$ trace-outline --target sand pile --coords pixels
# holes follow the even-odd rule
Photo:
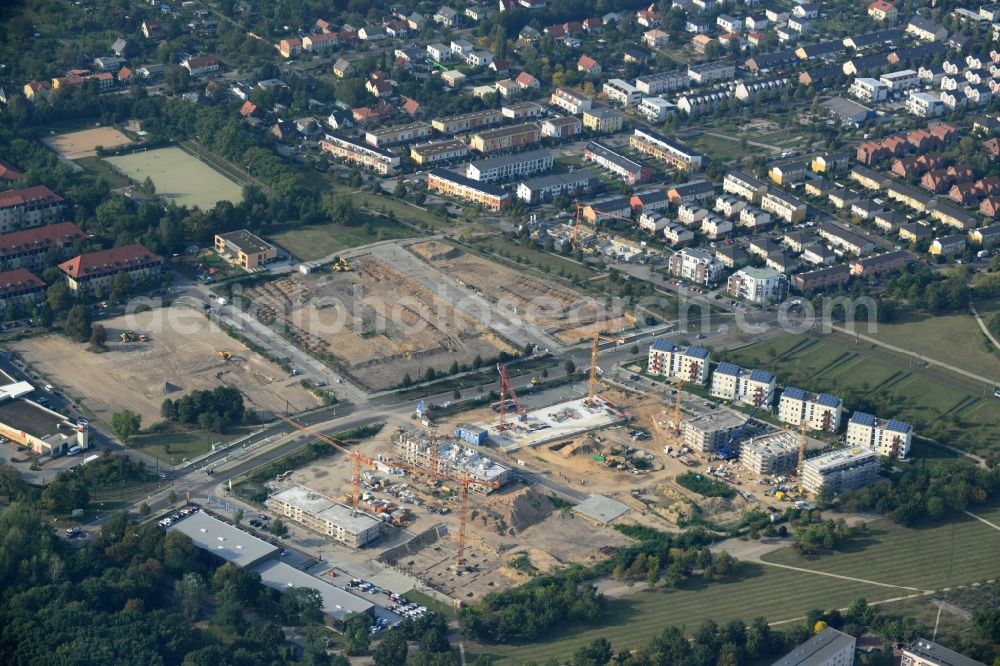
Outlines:
[[[479,523],[488,529],[493,528],[499,534],[514,535],[542,521],[554,511],[555,507],[548,498],[531,488],[523,488],[514,492],[489,497],[482,509],[472,511],[470,517],[472,521]]]

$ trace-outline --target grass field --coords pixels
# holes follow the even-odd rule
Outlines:
[[[231,441],[251,432],[254,428],[241,428],[225,434],[201,430],[182,432],[154,433],[138,435],[129,440],[127,447],[140,450],[147,454],[171,464],[178,464],[185,459],[190,459],[208,452],[214,443],[226,443]]]
[[[869,526],[869,534],[847,551],[828,554],[816,559],[805,558],[789,547],[762,557],[764,561],[806,568],[813,570],[868,579],[895,585],[931,590],[971,583],[1000,574],[1000,563],[996,556],[1000,543],[1000,532],[968,516],[960,515],[947,522],[918,528],[906,528],[882,519]]]
[[[242,187],[221,173],[178,147],[169,147],[105,158],[107,162],[136,182],[141,182],[148,176],[153,182],[158,196],[181,205],[209,209],[220,201],[230,201],[236,203],[242,201]]]
[[[610,601],[604,623],[594,628],[570,627],[552,634],[547,640],[526,645],[492,645],[466,644],[467,656],[489,655],[501,664],[543,663],[551,658],[567,662],[575,650],[599,637],[609,638],[616,650],[644,645],[659,631],[671,625],[682,626],[692,633],[704,619],[712,619],[721,624],[735,617],[749,621],[758,616],[766,616],[771,622],[801,617],[812,608],[844,608],[861,595],[872,601],[902,596],[898,590],[748,563],[743,565],[745,575],[740,581],[716,582],[706,585],[697,584],[670,592],[660,589],[649,591],[642,585],[636,585],[636,594]]]
[[[1000,380],[1000,353],[988,341],[970,312],[950,315],[915,317],[893,324],[879,324],[877,332],[871,336],[885,342],[902,347],[938,360],[944,361],[963,369]],[[978,305],[987,323],[997,302],[984,302]]]
[[[302,261],[312,261],[348,249],[382,240],[413,237],[417,234],[411,228],[374,216],[365,216],[367,220],[365,224],[350,226],[331,224],[316,226],[303,226],[285,229],[277,228],[265,232],[269,240],[280,246]]]
[[[845,399],[848,408],[853,409],[856,402],[865,400],[876,406],[879,416],[900,418],[913,424],[917,434],[970,450],[985,450],[1000,445],[1000,419],[996,418],[997,403],[988,386],[934,366],[924,367],[915,359],[839,334],[820,337],[790,335],[744,347],[729,355],[734,362],[750,367],[766,368],[774,372],[783,386],[791,385],[814,391],[827,391]]]
[[[119,188],[129,186],[130,180],[115,169],[101,158],[94,156],[74,160],[76,164],[84,169],[84,173],[91,176],[95,179],[99,177],[104,179],[111,188]]]
[[[540,663],[553,658],[566,661],[576,649],[599,637],[609,638],[616,650],[643,644],[661,629],[671,625],[683,626],[691,633],[704,620],[710,618],[721,624],[736,617],[747,622],[760,615],[775,623],[802,618],[810,609],[844,608],[860,596],[872,602],[909,596],[913,591],[751,563],[743,563],[744,577],[734,582],[697,583],[669,593],[661,589],[651,591],[638,584],[634,594],[610,601],[606,619],[598,628],[569,627],[531,645],[467,645],[467,652],[489,655],[502,664]],[[850,551],[812,559],[803,558],[789,547],[764,556],[764,561],[924,590],[967,584],[1000,575],[1000,567],[994,554],[1000,546],[1000,532],[962,515],[950,522],[919,528],[904,528],[881,519],[869,525],[869,536]],[[976,513],[1000,517],[1000,507]]]

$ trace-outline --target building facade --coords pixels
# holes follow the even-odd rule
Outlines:
[[[784,275],[778,271],[770,268],[745,267],[729,277],[727,288],[729,295],[756,304],[777,303],[783,301],[787,294],[788,282]]]
[[[910,424],[893,419],[886,420],[880,419],[870,414],[856,411],[852,415],[847,427],[846,440],[848,446],[864,446],[881,456],[904,459],[909,452],[911,446],[913,430]]]
[[[61,220],[64,213],[64,199],[44,186],[35,186],[26,188],[16,189],[0,192],[0,233],[6,233],[20,229],[40,226],[53,223]]]
[[[724,266],[708,251],[698,248],[684,248],[670,257],[668,261],[668,269],[670,274],[701,285],[712,285],[721,280],[724,274]]]
[[[778,417],[780,421],[796,426],[800,425],[804,422],[809,430],[820,430],[828,432],[836,432],[840,424],[843,406],[842,400],[835,396],[828,394],[816,394],[810,393],[796,387],[786,387],[782,393],[778,406]]]
[[[841,449],[804,460],[801,484],[806,491],[817,494],[828,488],[834,493],[870,485],[878,476],[879,460],[874,451],[865,447],[856,447]]]
[[[247,230],[242,230],[215,235],[214,244],[216,252],[231,262],[247,270],[254,270],[277,258],[278,254],[276,247]]]
[[[330,499],[299,485],[293,485],[270,496],[266,503],[272,511],[313,531],[353,548],[360,548],[378,539],[382,532],[382,523],[372,516]]]
[[[62,263],[58,266],[72,292],[91,295],[98,291],[107,291],[116,275],[123,273],[128,275],[134,282],[138,280],[157,281],[162,273],[163,259],[138,243],[126,246],[84,254]]]
[[[470,179],[445,169],[435,169],[427,174],[427,186],[429,190],[453,197],[475,204],[480,205],[489,210],[496,212],[506,209],[511,203],[511,196],[502,189],[498,187]]]
[[[701,347],[682,347],[666,340],[660,339],[651,344],[648,352],[647,365],[647,372],[652,375],[669,377],[687,383],[693,383],[704,385],[707,381],[709,373],[709,351]]]

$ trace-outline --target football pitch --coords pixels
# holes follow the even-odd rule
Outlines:
[[[204,210],[211,209],[218,201],[229,201],[235,203],[242,201],[242,186],[214,168],[179,147],[173,146],[149,150],[140,150],[124,155],[105,158],[106,161],[137,183],[143,182],[147,176],[152,180],[158,196],[183,206],[198,207]]]

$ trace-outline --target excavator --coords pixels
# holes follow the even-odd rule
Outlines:
[[[346,260],[342,257],[338,257],[334,263],[332,268],[336,272],[349,272],[353,270]]]
[[[232,352],[225,350],[220,350],[222,351],[218,351],[219,356],[224,360],[229,360],[232,356]]]

